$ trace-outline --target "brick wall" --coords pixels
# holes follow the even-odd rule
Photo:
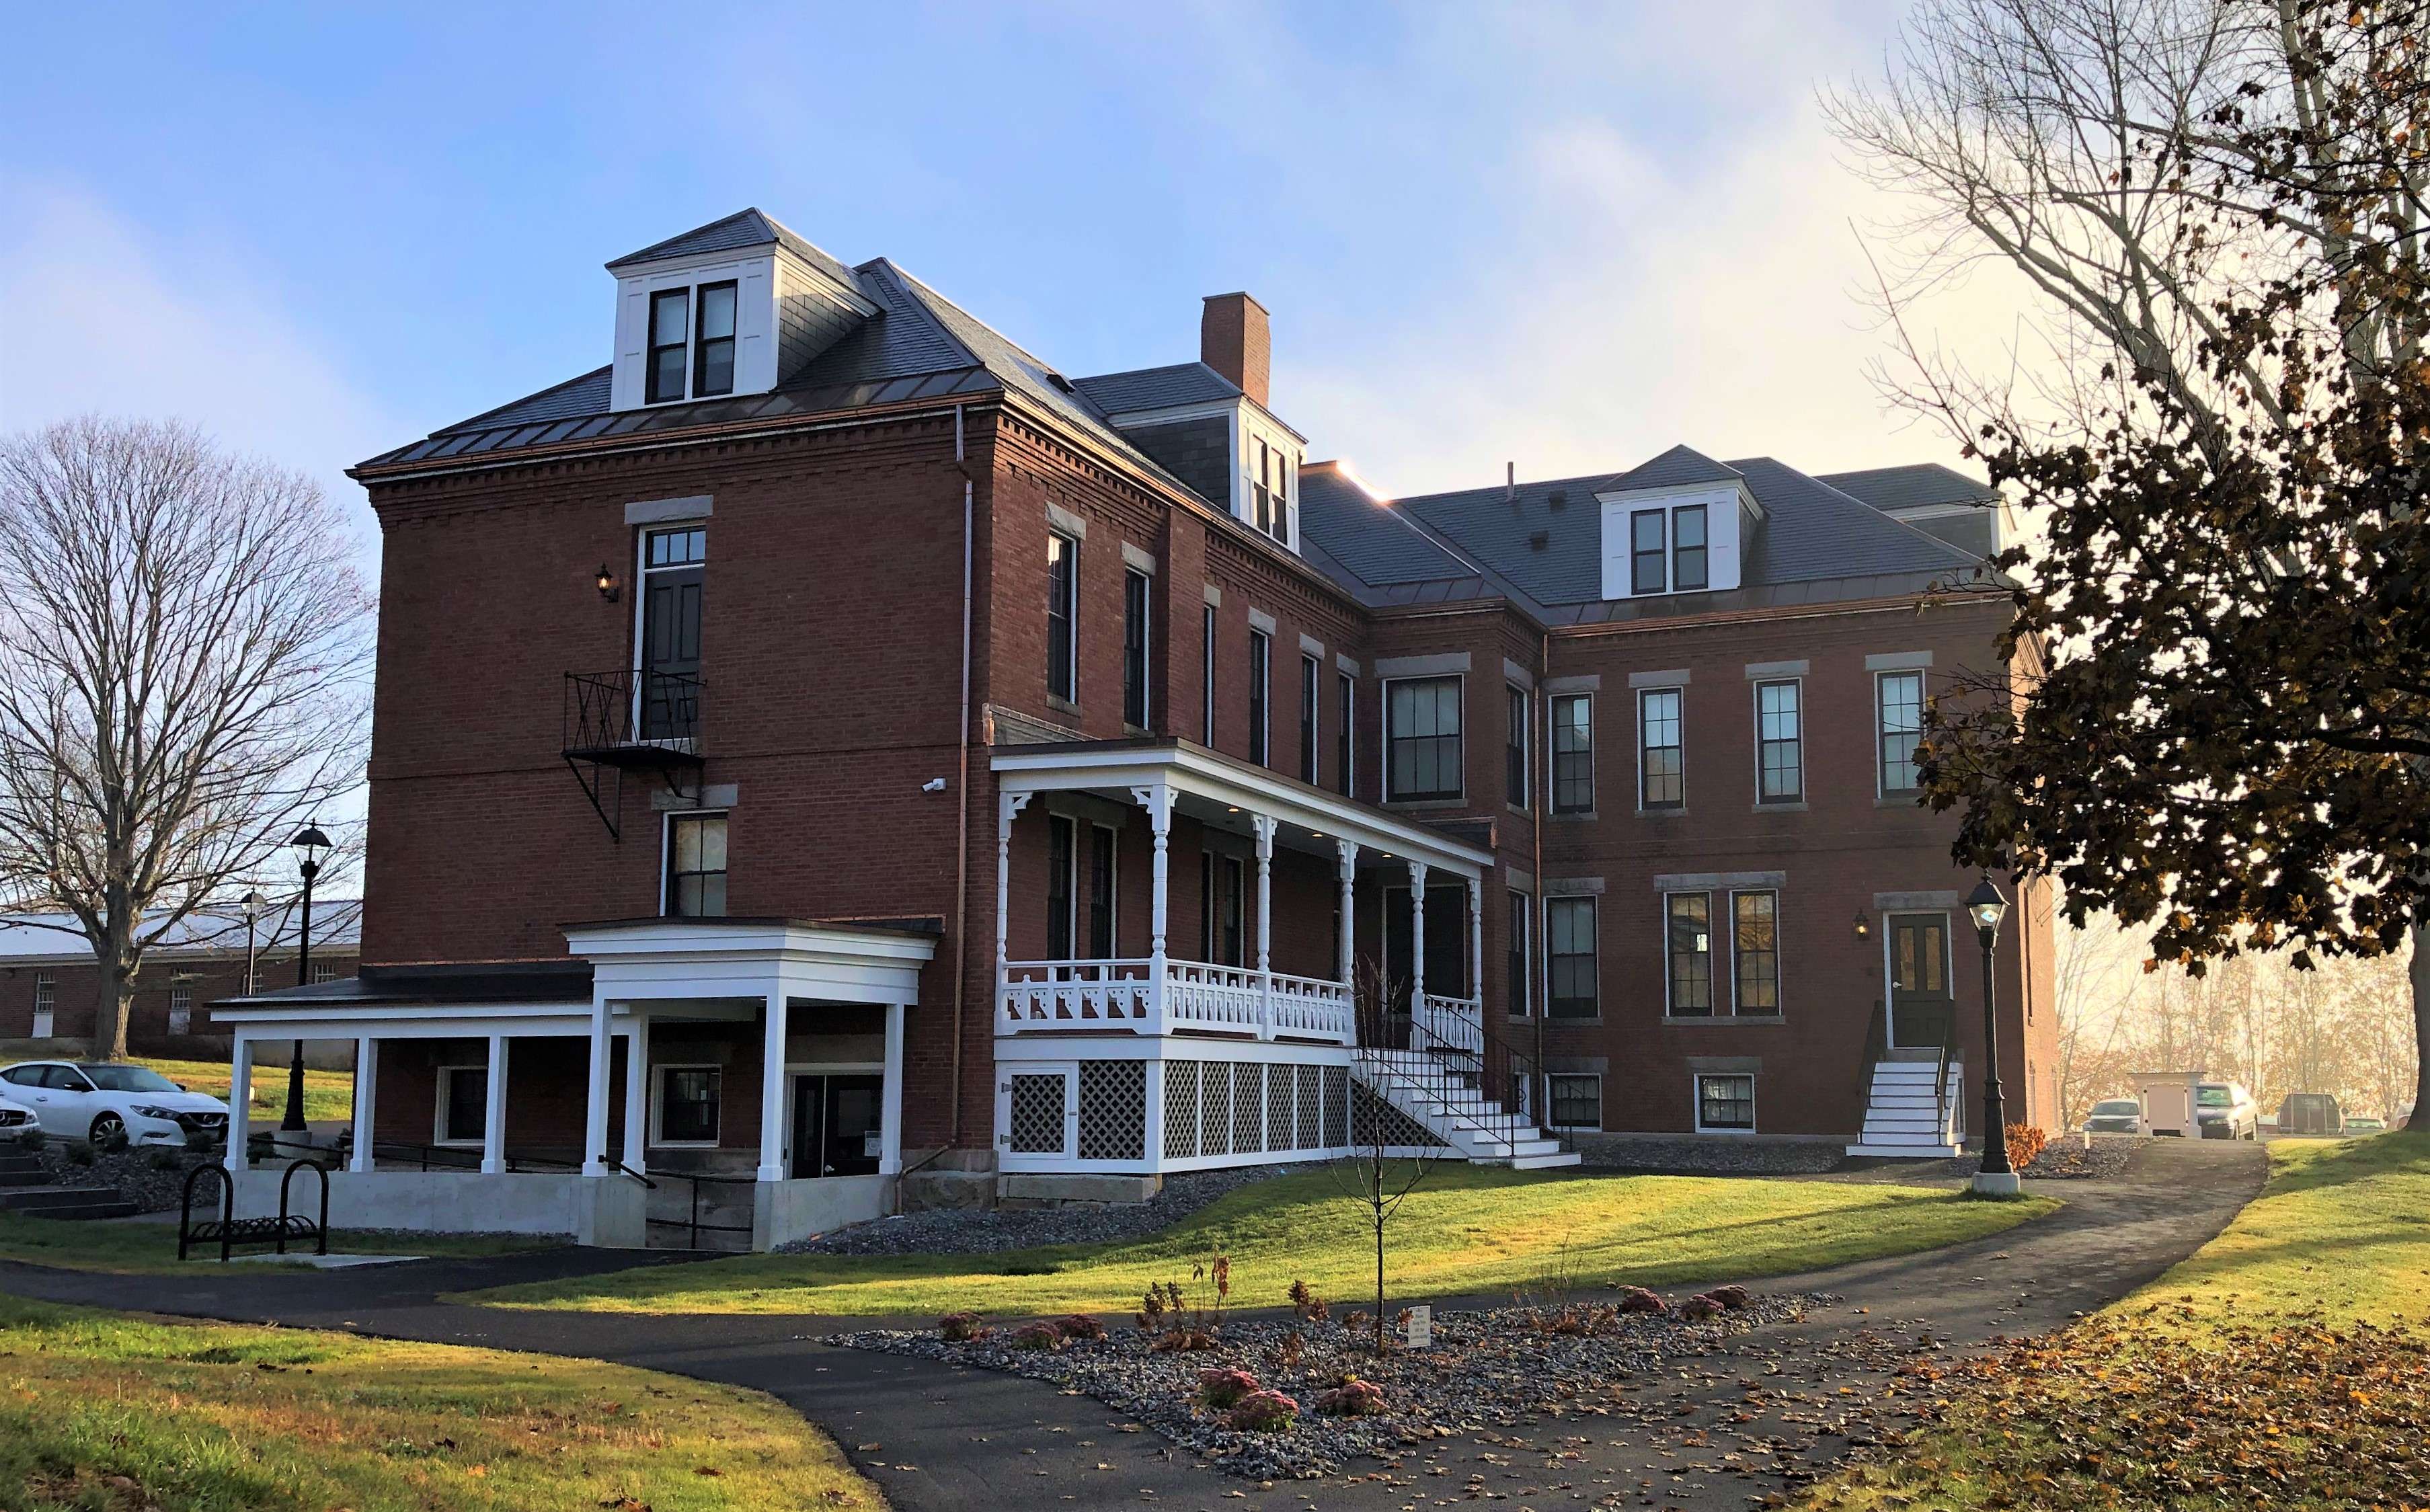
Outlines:
[[[230,1039],[210,1022],[209,1004],[241,994],[244,987],[244,961],[214,955],[197,959],[155,955],[139,976],[130,1009],[129,1046],[132,1053],[172,1057],[197,1056],[225,1058]],[[31,1038],[37,984],[44,975],[53,979],[53,1037],[92,1041],[96,1037],[104,975],[89,957],[82,961],[25,962],[0,967],[0,1040]],[[297,963],[291,949],[274,955],[265,953],[256,961],[257,982],[266,989],[293,984]],[[325,968],[340,976],[355,975],[358,962],[353,952],[314,950],[314,971]],[[179,988],[191,996],[190,1032],[180,1035],[170,1033],[172,997]]]

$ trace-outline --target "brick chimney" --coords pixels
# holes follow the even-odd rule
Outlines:
[[[1269,405],[1271,340],[1269,312],[1245,291],[1208,296],[1204,301],[1201,336],[1202,361],[1239,387],[1260,407]]]

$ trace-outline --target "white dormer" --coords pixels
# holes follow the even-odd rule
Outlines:
[[[1742,479],[1733,476],[1641,488],[1608,488],[1597,494],[1601,508],[1602,593],[1606,600],[1738,589],[1741,582],[1743,544],[1762,511]]]
[[[1298,474],[1305,458],[1305,440],[1246,400],[1237,406],[1234,430],[1239,442],[1233,509],[1236,516],[1294,552],[1298,551]]]
[[[768,391],[877,310],[841,263],[754,208],[610,262],[618,286],[610,407],[620,411]]]

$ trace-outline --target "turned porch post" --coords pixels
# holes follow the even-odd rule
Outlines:
[[[1411,973],[1409,1008],[1414,1027],[1424,1023],[1425,919],[1424,910],[1428,868],[1423,862],[1412,860],[1408,863],[1411,897]],[[1423,1048],[1413,1035],[1412,1048]]]
[[[1471,927],[1471,970],[1473,986],[1472,998],[1477,1004],[1480,1022],[1482,1018],[1484,966],[1482,922],[1482,878],[1470,878],[1467,885]]]
[[[1339,942],[1338,978],[1346,988],[1355,986],[1354,908],[1355,901],[1355,871],[1360,848],[1355,841],[1337,840],[1340,915],[1341,921]]]
[[[1164,1031],[1169,953],[1168,942],[1170,862],[1169,844],[1173,791],[1168,785],[1159,783],[1132,789],[1132,796],[1148,814],[1153,844],[1152,867],[1149,1033],[1160,1033]]]
[[[1271,1040],[1274,1035],[1272,1007],[1271,965],[1271,874],[1277,821],[1267,815],[1252,815],[1256,842],[1257,869],[1257,912],[1259,995],[1258,1038]]]

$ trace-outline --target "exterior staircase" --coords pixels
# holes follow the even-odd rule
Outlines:
[[[0,1209],[45,1219],[91,1219],[123,1217],[134,1214],[140,1209],[112,1186],[61,1187],[54,1185],[51,1171],[34,1155],[20,1153],[0,1154]]]
[[[1582,1157],[1502,1104],[1482,1094],[1475,1057],[1463,1053],[1362,1046],[1354,1055],[1352,1076],[1383,1102],[1420,1125],[1468,1162],[1528,1170],[1572,1167],[1579,1164]]]
[[[1965,1085],[1962,1065],[1954,1059],[1947,1062],[1945,1083],[1942,1061],[1937,1056],[1924,1059],[1881,1059],[1874,1063],[1861,1141],[1847,1147],[1847,1155],[1858,1157],[1948,1158],[1960,1155],[1964,1129],[1962,1088]]]

